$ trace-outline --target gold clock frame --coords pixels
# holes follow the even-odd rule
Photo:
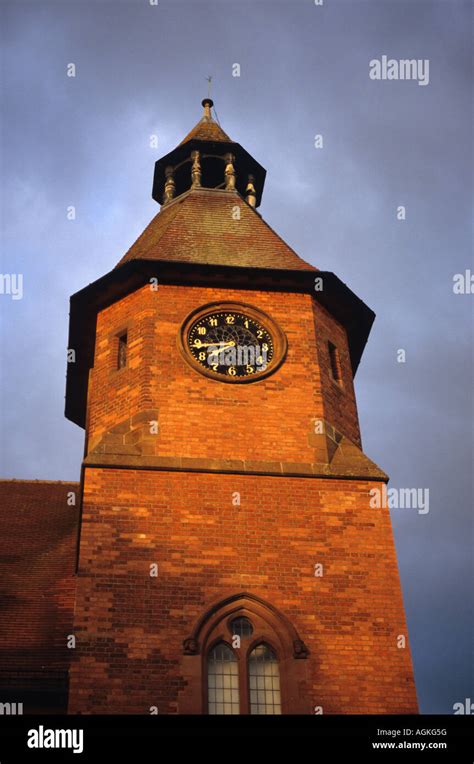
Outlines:
[[[266,313],[252,305],[243,302],[221,301],[204,304],[191,312],[184,321],[180,328],[177,339],[180,352],[187,363],[197,372],[215,381],[230,384],[242,384],[255,383],[274,373],[281,365],[286,357],[288,345],[286,335],[276,321]],[[188,348],[187,339],[190,328],[195,322],[209,313],[218,311],[241,312],[259,322],[272,336],[274,347],[273,357],[265,370],[247,377],[228,377],[203,367],[194,357]]]

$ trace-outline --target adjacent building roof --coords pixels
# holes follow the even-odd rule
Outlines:
[[[67,686],[67,673],[71,652],[67,646],[67,636],[72,633],[75,589],[75,565],[79,510],[79,483],[63,482],[16,480],[0,480],[0,562],[2,569],[0,584],[1,617],[0,622],[0,686],[3,700],[10,701],[18,690],[39,687],[52,693],[64,692]],[[75,504],[69,503],[75,495]]]

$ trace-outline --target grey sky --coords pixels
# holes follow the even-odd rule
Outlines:
[[[308,262],[334,272],[378,314],[356,378],[364,451],[391,475],[391,486],[430,488],[430,513],[422,516],[414,510],[392,510],[421,711],[451,713],[453,704],[474,696],[472,677],[472,307],[474,295],[453,295],[453,274],[472,268],[472,117],[471,4],[465,1],[325,0],[322,7],[294,0],[243,2],[159,1],[157,8],[144,1],[8,2],[2,1],[2,36],[2,273],[23,273],[24,298],[14,301],[2,294],[2,476],[19,478],[78,479],[84,433],[63,418],[69,296],[113,267],[158,209],[150,196],[154,161],[174,147],[200,118],[208,73],[213,75],[212,95],[222,127],[269,171],[260,210],[267,221]],[[412,81],[371,81],[368,61],[385,55],[396,59],[417,58],[430,60],[430,82],[425,88]],[[396,220],[397,205],[406,205],[406,221]],[[68,79],[65,66],[75,62],[78,76]],[[323,134],[324,149],[314,149],[314,135]],[[65,218],[68,205],[76,206],[76,221]],[[150,148],[150,134],[159,135],[159,150]],[[397,349],[406,349],[406,364],[397,363]],[[233,63],[241,64],[241,77],[232,77]]]

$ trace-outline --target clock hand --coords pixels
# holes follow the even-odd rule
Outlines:
[[[233,341],[228,342],[219,344],[214,342],[210,343],[204,343],[199,340],[195,340],[192,346],[196,348],[207,347],[215,347],[217,348],[216,352],[219,352],[226,347],[235,346],[235,342]]]

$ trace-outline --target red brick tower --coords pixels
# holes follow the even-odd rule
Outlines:
[[[74,633],[77,640],[70,675],[69,711],[75,713],[401,713],[418,711],[389,510],[370,508],[369,490],[381,487],[388,477],[362,452],[353,379],[375,315],[335,275],[309,266],[265,223],[258,212],[266,171],[211,118],[211,100],[205,99],[203,118],[176,149],[156,163],[153,196],[163,207],[115,269],[71,298],[70,345],[77,357],[68,370],[66,415],[86,430],[81,528]]]

